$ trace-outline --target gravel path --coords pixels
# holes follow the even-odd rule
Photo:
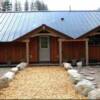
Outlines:
[[[21,71],[16,75],[15,79],[11,82],[9,87],[0,91],[0,99],[80,99],[85,98],[76,93],[74,87],[70,81],[69,80],[67,73],[64,69],[63,67],[54,66],[50,67],[51,66],[47,66],[45,67],[31,67],[24,69],[26,70]]]

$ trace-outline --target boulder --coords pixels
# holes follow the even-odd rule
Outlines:
[[[10,71],[6,73],[1,77],[3,78],[7,78],[9,81],[13,79],[15,75],[15,73]]]
[[[16,67],[12,68],[11,67],[11,72],[14,72],[16,74],[18,72],[18,68]]]
[[[97,83],[93,81],[93,85],[95,85],[95,88],[98,88],[98,84]]]
[[[82,74],[86,77],[91,76],[88,74],[84,74],[86,73]]]
[[[83,72],[81,72],[79,73],[84,75],[86,73]]]
[[[93,71],[88,72],[91,74],[95,74],[95,72]]]
[[[73,73],[78,73],[78,71],[74,69],[70,69],[69,71],[68,69],[68,74]]]
[[[80,72],[82,68],[82,61],[78,61],[80,62],[77,62],[78,71]]]
[[[94,89],[95,89],[95,85],[93,85],[93,83],[91,81],[84,79],[82,80],[75,85],[75,87],[76,91],[85,96],[88,96],[88,93]]]
[[[71,69],[67,71],[69,72],[68,73],[71,81],[75,84],[84,78],[83,77],[83,76],[76,71],[78,70]]]
[[[25,66],[26,68],[28,64],[24,62],[21,63],[16,66],[19,70],[21,70],[25,69]]]
[[[96,80],[92,77],[89,76],[85,77],[86,79],[91,81]]]
[[[77,62],[77,66],[82,67],[82,61],[78,61],[80,62]]]
[[[0,81],[0,90],[9,86],[9,83],[8,78],[2,78],[1,76]]]
[[[72,69],[73,68],[70,63],[63,63],[64,68],[67,70]]]
[[[88,95],[88,99],[92,99],[96,100],[96,99],[100,100],[100,88],[96,89],[95,89],[89,92]]]

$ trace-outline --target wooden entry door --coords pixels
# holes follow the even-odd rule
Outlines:
[[[42,62],[50,62],[50,37],[48,36],[40,36],[39,39],[39,61]]]

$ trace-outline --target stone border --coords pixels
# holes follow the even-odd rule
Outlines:
[[[77,67],[78,65],[78,70],[73,69],[72,65],[69,63],[65,62],[64,61],[63,66],[65,69],[66,70],[67,70],[69,77],[70,81],[71,80],[75,87],[76,91],[77,92],[84,96],[88,97],[88,99],[100,99],[100,88],[96,88],[96,86],[90,81],[90,77],[88,80],[88,78],[84,76],[79,73],[82,67],[82,63],[80,62],[78,62]]]
[[[4,88],[7,88],[9,86],[9,82],[13,80],[16,74],[20,71],[25,69],[28,65],[27,63],[23,62],[19,63],[16,67],[11,68],[10,71],[6,72],[5,74],[0,77],[0,90]]]

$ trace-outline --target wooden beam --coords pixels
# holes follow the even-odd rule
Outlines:
[[[59,40],[59,63],[61,66],[62,62],[62,42],[63,41]]]
[[[75,42],[80,41],[86,41],[88,39],[59,39],[60,41],[65,42],[74,42],[77,41]]]
[[[26,43],[26,42],[30,42],[30,40],[28,39],[24,40],[21,40],[21,42]]]
[[[48,36],[59,37],[57,34],[47,33],[39,33],[35,34],[30,36],[30,37],[43,36]]]
[[[89,63],[89,50],[88,39],[85,41],[85,45],[86,51],[85,49],[86,53],[86,65],[90,64]]]

